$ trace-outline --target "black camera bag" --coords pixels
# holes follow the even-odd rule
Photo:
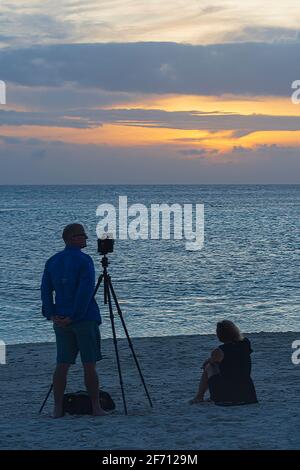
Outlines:
[[[67,413],[71,415],[92,415],[92,406],[90,398],[87,392],[83,391],[72,393],[68,393],[64,395],[63,406],[63,414]],[[99,398],[101,406],[105,411],[110,411],[115,409],[115,404],[109,393],[99,389]]]

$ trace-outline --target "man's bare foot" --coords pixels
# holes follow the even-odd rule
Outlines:
[[[52,418],[53,417],[55,419],[56,419],[60,418],[64,416],[64,414],[62,410],[63,409],[56,409],[55,407],[53,414]]]
[[[101,408],[97,408],[99,409],[93,410],[93,416],[105,416],[109,414],[110,413],[108,413]]]

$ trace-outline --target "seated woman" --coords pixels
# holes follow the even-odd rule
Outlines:
[[[231,321],[225,320],[218,323],[216,331],[218,339],[222,344],[216,349],[212,351],[210,358],[206,360],[203,366],[204,371],[199,386],[198,392],[194,399],[189,402],[192,404],[204,402],[205,391],[209,390],[211,400],[218,405],[236,405],[257,403],[257,399],[254,385],[251,376],[251,356],[252,351],[250,341],[242,336],[237,326]]]

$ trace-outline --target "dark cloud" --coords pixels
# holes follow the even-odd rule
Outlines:
[[[32,145],[39,144],[42,142],[38,139],[32,138],[26,138],[10,136],[4,136],[0,135],[0,141],[3,143],[11,145],[16,145],[21,144],[23,145],[24,143]]]
[[[274,116],[254,114],[250,115],[243,115],[231,113],[224,113],[192,111],[175,111],[173,112],[160,110],[130,109],[116,109],[114,110],[79,110],[78,116],[85,118],[87,122],[108,122],[130,126],[135,126],[184,129],[196,130],[200,129],[213,131],[224,130],[235,130],[235,132],[240,132],[244,135],[257,130],[300,130],[300,116]],[[74,111],[73,116],[78,114]]]
[[[204,7],[201,11],[201,15],[208,15],[216,13],[222,12],[227,9],[226,6],[222,5],[214,5],[216,6],[212,6]]]
[[[92,122],[86,118],[78,119],[78,116],[73,116],[73,120],[71,116],[63,115],[62,113],[48,112],[32,112],[18,111],[0,110],[0,125],[20,126],[24,125],[39,126],[59,127],[78,128],[89,128],[102,126],[100,122]]]
[[[19,85],[60,87],[66,83],[72,83],[84,88],[98,88],[111,91],[150,93],[173,93],[219,95],[224,93],[254,95],[276,95],[289,96],[291,83],[300,76],[300,64],[297,59],[300,53],[300,42],[285,43],[237,43],[202,46],[196,46],[173,43],[148,43],[70,44],[50,46],[42,46],[16,50],[12,49],[0,50],[0,67],[2,79]]]
[[[66,84],[61,87],[32,87],[16,85],[9,83],[8,87],[8,97],[7,102],[20,106],[36,110],[63,111],[73,109],[80,109],[117,105],[122,107],[123,103],[130,106],[130,102],[143,101],[145,94],[122,92],[111,92],[104,90],[92,88],[83,88],[70,84]]]
[[[219,151],[216,149],[209,149],[203,148],[197,149],[191,148],[193,149],[189,149],[179,150],[178,153],[185,156],[196,156],[204,158],[209,157],[212,155],[216,155]]]
[[[0,142],[7,145],[15,145],[15,146],[19,145],[24,146],[24,145],[29,146],[33,146],[42,145],[46,142],[47,144],[51,144],[53,146],[57,145],[61,145],[65,142],[57,140],[55,140],[47,141],[36,138],[19,137],[11,136],[0,135]]]
[[[253,129],[244,129],[240,130],[234,130],[232,133],[232,137],[239,138],[243,137],[247,135],[248,135],[253,132]]]
[[[111,109],[93,110],[79,109],[63,113],[54,111],[36,112],[0,111],[0,125],[12,125],[16,126],[25,125],[32,125],[62,127],[79,128],[92,128],[101,126],[106,123],[115,124],[126,126],[134,126],[150,128],[167,128],[189,130],[208,130],[211,132],[216,132],[220,130],[233,130],[233,137],[240,137],[256,131],[270,131],[274,130],[283,131],[293,131],[300,130],[300,117],[290,116],[244,115],[229,113],[211,113],[196,111],[187,111],[173,112],[160,110],[134,109]]]

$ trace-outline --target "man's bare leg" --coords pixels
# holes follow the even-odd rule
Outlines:
[[[108,414],[101,408],[99,400],[99,381],[98,376],[96,370],[96,363],[83,363],[85,383],[87,391],[88,392],[92,403],[93,415],[96,416],[103,416]]]
[[[53,377],[53,381],[54,401],[55,402],[54,406],[54,410],[53,417],[55,418],[59,418],[63,416],[63,401],[67,380],[67,376],[70,364],[65,363],[57,364]]]

